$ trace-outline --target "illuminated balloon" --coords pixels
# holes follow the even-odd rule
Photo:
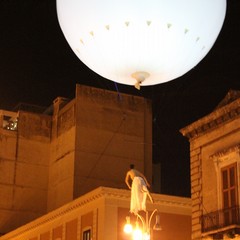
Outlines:
[[[206,55],[213,45],[222,27],[226,11],[226,0],[57,0],[57,12],[60,25],[66,39],[74,52],[82,62],[95,72],[107,79],[124,84],[133,85],[152,85],[161,83],[172,80],[181,76],[190,70],[200,62]]]

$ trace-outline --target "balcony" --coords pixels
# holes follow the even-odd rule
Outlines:
[[[2,128],[6,130],[15,131],[17,131],[18,123],[18,114],[17,112],[13,112],[2,110],[0,108],[0,128]]]
[[[202,233],[206,233],[210,235],[212,234],[221,233],[228,233],[239,234],[240,232],[240,210],[239,206],[234,206],[236,207],[227,208],[213,212],[203,215],[201,219],[202,227]]]

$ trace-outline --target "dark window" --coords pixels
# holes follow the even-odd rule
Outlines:
[[[83,238],[81,239],[86,240],[91,240],[91,229],[86,229],[88,230],[83,231]]]
[[[221,172],[222,178],[222,191],[223,201],[224,221],[227,225],[235,222],[236,214],[235,208],[238,203],[237,198],[237,165],[236,163],[223,168],[222,168]]]

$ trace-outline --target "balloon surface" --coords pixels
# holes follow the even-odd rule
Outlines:
[[[92,70],[107,79],[124,84],[131,85],[153,85],[169,81],[177,78],[183,75],[199,63],[206,55],[212,47],[218,36],[223,24],[226,12],[226,0],[110,0],[57,0],[57,11],[59,23],[65,37],[73,51],[81,61],[85,64]]]

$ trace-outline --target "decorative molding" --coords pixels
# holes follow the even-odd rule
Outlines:
[[[234,154],[238,154],[239,156],[240,148],[240,144],[239,144],[232,146],[228,148],[222,150],[210,156],[210,160],[211,158],[215,163],[215,161],[222,162],[223,162],[225,158],[234,153]]]
[[[234,119],[238,118],[240,115],[240,98],[239,98],[229,104],[217,109],[208,115],[185,127],[180,130],[180,131],[184,137],[185,135],[187,138],[192,139],[198,137],[219,127]]]
[[[232,146],[221,150],[221,151],[215,153],[208,158],[213,161],[216,173],[217,187],[217,197],[218,209],[222,209],[223,208],[222,203],[222,198],[221,181],[222,183],[221,170],[222,168],[227,166],[231,164],[237,163],[238,167],[237,168],[239,169],[240,158],[239,153],[240,148],[240,144],[239,144]],[[239,174],[239,170],[238,169],[237,174]],[[238,184],[239,186],[239,181]]]
[[[61,207],[33,221],[1,237],[0,238],[2,240],[12,239],[17,236],[19,236],[25,232],[35,229],[54,220],[58,218],[62,218],[66,214],[70,213],[81,207],[98,199],[103,198],[122,200],[130,203],[131,194],[130,190],[110,188],[106,187],[100,187],[84,195]],[[150,204],[156,208],[161,208],[168,207],[176,209],[179,208],[182,212],[186,212],[187,214],[191,214],[191,207],[191,199],[182,197],[171,196],[158,194],[152,194],[154,200],[154,204]]]

